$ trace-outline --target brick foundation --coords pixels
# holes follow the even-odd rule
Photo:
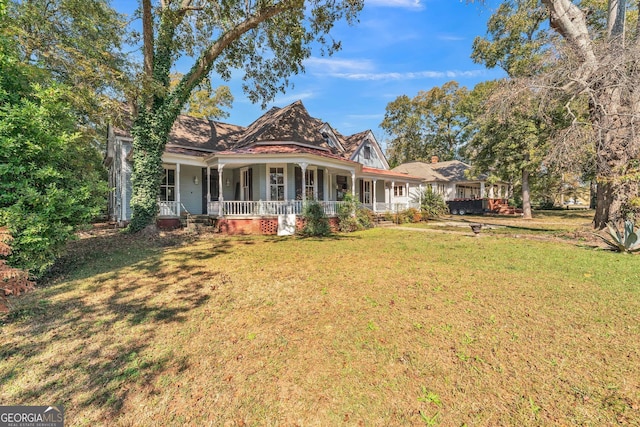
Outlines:
[[[250,234],[265,235],[273,235],[277,234],[278,228],[278,218],[223,218],[216,221],[216,228],[220,233],[232,235],[246,235]],[[333,217],[328,220],[333,232],[337,231],[338,227],[338,218]],[[300,230],[304,225],[304,221],[299,215],[296,219],[296,230]]]

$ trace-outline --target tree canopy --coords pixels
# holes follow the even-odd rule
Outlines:
[[[153,223],[157,213],[157,199],[162,168],[161,156],[167,141],[168,134],[177,116],[187,103],[194,89],[212,74],[227,81],[234,70],[242,70],[244,82],[243,89],[251,101],[264,104],[289,85],[289,77],[304,70],[302,61],[310,56],[314,45],[319,46],[321,53],[330,54],[340,48],[340,43],[332,38],[329,33],[336,21],[342,19],[353,22],[363,4],[362,0],[339,2],[328,0],[284,0],[252,3],[243,1],[208,2],[193,0],[165,0],[155,5],[151,0],[141,0],[141,12],[143,27],[142,47],[144,59],[140,80],[141,90],[135,102],[133,129],[133,186],[131,231],[137,231]],[[195,58],[190,68],[173,88],[170,83],[171,68],[179,58],[186,56]]]
[[[421,91],[413,99],[403,94],[387,105],[384,120],[380,125],[391,137],[389,144],[390,164],[395,165],[408,161],[427,160],[436,155],[443,160],[451,160],[459,157],[459,150],[463,143],[465,120],[464,115],[460,109],[462,101],[466,96],[468,92],[466,88],[462,87],[455,81],[446,82],[442,87],[435,87],[427,91]]]

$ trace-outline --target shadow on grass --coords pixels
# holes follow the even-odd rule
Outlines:
[[[4,385],[0,391],[0,401],[17,404],[61,404],[76,411],[90,407],[89,413],[98,413],[105,419],[116,414],[121,410],[131,384],[144,385],[154,383],[158,375],[178,363],[171,353],[155,351],[151,346],[156,342],[157,331],[163,324],[184,322],[190,312],[206,304],[218,286],[225,284],[226,276],[223,272],[203,268],[199,263],[186,264],[186,260],[203,260],[230,253],[230,239],[212,239],[212,245],[203,250],[194,251],[177,249],[166,255],[162,248],[179,246],[188,240],[174,237],[149,239],[144,236],[119,235],[103,236],[73,242],[66,259],[55,271],[43,288],[26,295],[17,302],[14,310],[0,319],[0,333],[3,337],[3,344],[0,348],[0,384]]]

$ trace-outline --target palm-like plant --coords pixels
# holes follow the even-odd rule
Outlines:
[[[614,251],[626,253],[630,253],[640,251],[640,242],[635,228],[634,221],[626,220],[624,224],[624,229],[622,234],[615,225],[611,223],[607,224],[611,238],[609,239],[600,235],[596,234],[599,237]]]

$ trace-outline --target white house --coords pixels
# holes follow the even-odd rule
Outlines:
[[[443,196],[445,201],[450,201],[458,199],[477,199],[481,198],[496,199],[508,198],[509,184],[505,182],[487,183],[485,174],[473,177],[469,174],[471,166],[463,162],[456,160],[440,162],[437,156],[433,156],[430,163],[416,161],[405,163],[396,167],[393,171],[421,177],[425,185],[431,185],[433,191]]]
[[[329,216],[336,216],[338,206],[348,192],[354,194],[363,205],[376,213],[406,209],[419,194],[423,179],[404,172],[390,170],[385,157],[371,130],[348,136],[342,135],[327,123],[310,116],[300,100],[283,108],[273,108],[246,127],[180,115],[173,127],[162,158],[164,171],[159,200],[160,218],[178,218],[185,215],[206,215],[226,226],[230,231],[272,233],[279,215],[300,214],[305,200],[314,199],[320,202]],[[132,138],[128,130],[109,127],[105,163],[109,169],[109,181],[113,190],[109,199],[109,214],[112,220],[125,225],[131,216]]]

